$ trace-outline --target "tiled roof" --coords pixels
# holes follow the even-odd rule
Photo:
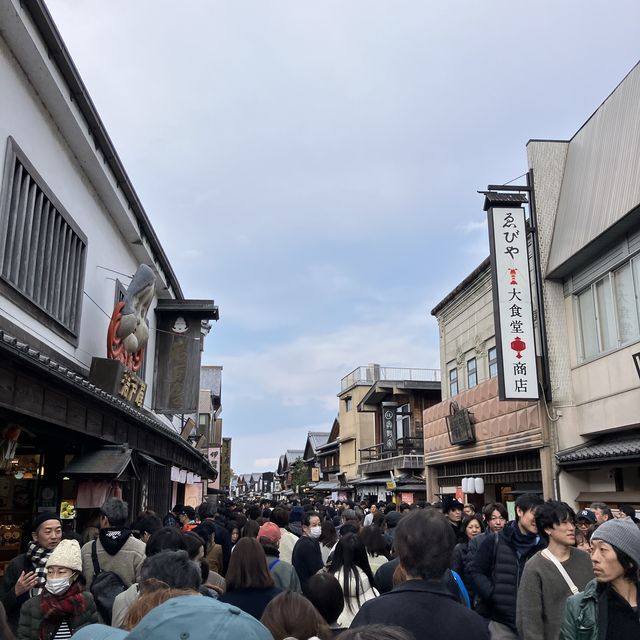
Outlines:
[[[555,456],[560,464],[584,462],[608,459],[633,458],[640,457],[640,433],[636,432],[622,436],[611,436],[592,441],[580,446],[558,452]]]
[[[330,433],[328,432],[309,432],[308,435],[309,440],[314,450],[323,445],[327,443]]]
[[[71,369],[59,363],[27,344],[8,334],[0,329],[0,348],[12,352],[21,359],[48,371],[53,375],[119,410],[172,440],[197,458],[202,458],[202,462],[210,469],[214,471],[206,458],[171,428],[158,420],[145,410],[138,410],[123,400],[104,391]]]

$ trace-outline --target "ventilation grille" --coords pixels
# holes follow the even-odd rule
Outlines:
[[[10,144],[8,161],[5,166],[9,173],[5,177],[1,216],[0,257],[0,276],[9,284],[74,335],[78,334],[81,298],[85,261],[86,241],[76,230],[68,214],[55,204],[35,178],[35,171],[29,171],[26,162],[19,157],[16,146]]]

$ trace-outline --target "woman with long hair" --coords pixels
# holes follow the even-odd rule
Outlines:
[[[219,600],[236,606],[260,620],[266,605],[283,590],[276,587],[268,568],[264,551],[260,543],[254,537],[243,537],[237,543],[232,554],[226,576],[226,593],[219,595]]]
[[[266,607],[260,621],[271,633],[274,640],[283,640],[287,638],[296,638],[306,640],[315,637],[321,640],[331,640],[333,635],[326,622],[310,601],[305,597],[295,592],[287,591],[281,593],[271,600]]]
[[[343,627],[348,627],[363,603],[379,595],[369,563],[366,548],[361,539],[355,533],[350,533],[341,538],[335,548],[331,564],[327,570],[338,579],[343,590],[345,602],[344,609],[337,622]]]
[[[384,564],[389,560],[387,541],[379,525],[373,524],[364,528],[358,533],[364,544],[367,551],[369,563],[373,574]]]
[[[41,594],[28,600],[21,609],[17,636],[19,640],[60,640],[69,638],[80,628],[100,621],[92,594],[84,590],[84,581],[82,577],[82,569],[81,550],[78,542],[74,540],[62,540],[50,555],[46,563],[46,582]]]

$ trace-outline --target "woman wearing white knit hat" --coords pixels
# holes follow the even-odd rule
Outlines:
[[[640,638],[640,607],[638,607],[640,554],[640,529],[630,520],[619,520],[607,520],[596,529],[591,538],[592,552],[591,558],[596,578],[587,584],[584,591],[568,598],[564,621],[561,629],[560,640],[609,640],[613,638],[623,640]]]
[[[62,540],[50,555],[46,563],[46,581],[44,589],[41,594],[25,603],[21,610],[17,638],[21,640],[67,640],[78,629],[91,623],[100,622],[93,596],[83,589],[81,550],[77,540]]]

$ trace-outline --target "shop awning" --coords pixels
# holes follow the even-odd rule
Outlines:
[[[324,490],[328,491],[349,490],[353,488],[352,486],[348,485],[342,485],[338,482],[332,481],[321,481],[309,487],[313,490]]]
[[[115,445],[107,445],[95,451],[74,458],[61,472],[62,476],[77,477],[84,477],[88,479],[103,479],[123,480],[133,477],[140,478],[132,459],[133,451],[127,447]]]
[[[640,432],[632,432],[615,436],[611,435],[593,440],[582,445],[561,451],[555,454],[558,464],[564,467],[575,466],[583,466],[596,463],[617,462],[634,462],[640,458]]]
[[[426,484],[413,484],[401,485],[397,484],[396,488],[393,492],[401,493],[426,492]]]

